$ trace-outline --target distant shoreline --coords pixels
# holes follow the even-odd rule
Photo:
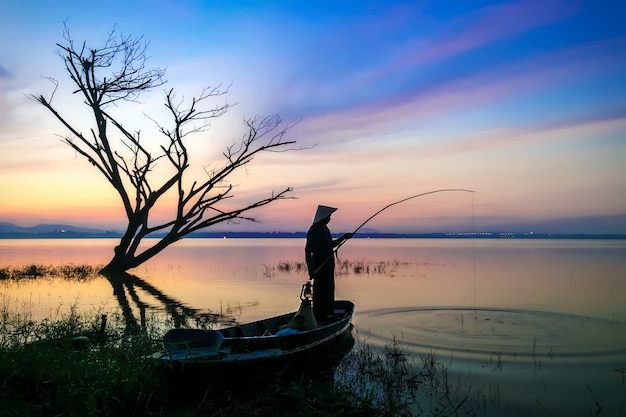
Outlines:
[[[543,239],[578,240],[626,240],[626,234],[576,234],[546,233],[508,232],[493,231],[493,232],[431,233],[357,233],[353,238],[364,239],[488,239],[502,239],[506,240],[517,239]],[[119,232],[110,231],[104,232],[78,232],[70,230],[66,231],[36,232],[0,232],[0,239],[8,240],[27,239],[100,239],[104,238],[117,239],[123,235]],[[277,239],[294,238],[306,238],[306,232],[197,232],[184,237],[188,239],[200,238],[209,239],[243,239],[264,239],[273,238]],[[146,238],[160,238],[164,234],[154,234]]]
[[[575,225],[565,225],[549,227],[539,225],[531,226],[519,224],[486,226],[492,230],[454,230],[430,232],[387,232],[370,228],[360,228],[354,238],[395,239],[559,239],[582,240],[626,240],[626,234],[622,227],[612,228],[600,221],[596,221],[596,227],[572,227]],[[120,228],[110,229],[80,226],[58,223],[39,224],[25,227],[8,222],[0,222],[0,239],[100,239],[104,238],[117,239],[122,238],[124,230]],[[306,231],[287,232],[283,231],[227,231],[216,229],[209,229],[188,234],[185,238],[221,239],[226,238],[240,239],[297,238],[306,238]],[[165,235],[165,230],[147,236],[147,238],[159,238]],[[348,230],[339,230],[335,229],[335,237],[339,236]],[[618,217],[626,221],[626,215]]]

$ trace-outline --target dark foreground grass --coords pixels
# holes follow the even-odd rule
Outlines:
[[[89,318],[81,316],[73,310],[65,316],[35,322],[25,314],[14,314],[3,308],[0,313],[0,408],[4,416],[197,416],[384,416],[399,415],[397,405],[388,407],[349,388],[356,380],[352,377],[336,382],[334,376],[335,365],[326,370],[292,375],[266,374],[261,377],[238,377],[212,374],[207,370],[175,370],[157,363],[148,356],[159,349],[163,323],[154,323],[134,333],[124,332],[123,317],[110,316],[104,329],[101,316]]]
[[[450,391],[446,384],[445,369],[430,356],[422,359],[420,366],[411,365],[396,344],[378,350],[360,342],[347,353],[335,357],[325,366],[316,365],[307,371],[292,373],[271,371],[260,375],[240,375],[236,373],[216,373],[200,368],[174,369],[155,362],[149,355],[159,349],[163,330],[168,324],[151,322],[143,329],[130,333],[124,330],[123,317],[109,315],[106,328],[102,328],[102,316],[83,317],[73,310],[65,316],[34,322],[25,314],[15,314],[0,308],[0,408],[3,416],[261,416],[356,416],[474,415],[467,407],[460,414],[464,401],[447,397]]]
[[[445,368],[431,354],[411,362],[395,343],[380,350],[360,341],[347,352],[333,356],[302,371],[287,372],[283,369],[259,374],[244,374],[195,368],[173,369],[151,359],[150,355],[159,349],[164,332],[174,325],[159,315],[148,318],[145,325],[128,330],[126,319],[121,313],[82,315],[72,308],[67,314],[36,321],[26,312],[14,312],[6,306],[0,306],[0,414],[4,416],[257,416],[364,416],[477,415],[465,396],[450,389]],[[97,267],[85,265],[68,265],[60,267],[29,265],[24,267],[0,269],[0,280],[18,280],[57,277],[82,280],[97,276]],[[359,265],[359,273],[372,273],[372,269]]]

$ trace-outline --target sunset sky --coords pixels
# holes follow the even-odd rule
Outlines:
[[[140,129],[143,137],[158,137],[148,117],[162,110],[164,89],[174,88],[185,99],[199,94],[203,87],[232,83],[227,101],[237,103],[226,117],[213,121],[209,131],[188,139],[199,177],[203,166],[219,165],[222,150],[243,134],[243,117],[279,113],[287,123],[297,123],[288,134],[303,150],[259,156],[233,181],[238,187],[235,196],[245,202],[291,185],[295,199],[281,201],[254,212],[262,223],[218,226],[213,230],[304,231],[310,225],[317,203],[339,207],[330,225],[333,231],[350,231],[383,206],[411,195],[446,188],[476,189],[474,194],[454,192],[429,195],[390,208],[367,225],[379,231],[404,232],[511,229],[518,231],[626,233],[626,4],[623,0],[419,1],[116,1],[93,2],[3,1],[0,24],[0,221],[30,226],[40,223],[60,223],[120,230],[125,222],[119,198],[91,165],[59,140],[66,132],[48,111],[27,96],[53,93],[48,76],[61,81],[55,104],[75,123],[88,130],[88,118],[58,55],[56,43],[63,43],[64,21],[75,40],[99,48],[114,27],[121,33],[144,37],[149,43],[150,66],[166,68],[166,85],[140,97],[141,104],[122,105],[115,110],[132,132]]]

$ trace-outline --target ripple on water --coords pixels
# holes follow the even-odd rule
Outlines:
[[[489,355],[495,353],[513,355],[518,360],[535,358],[539,355],[556,356],[566,358],[600,361],[626,357],[626,323],[576,315],[533,310],[459,307],[408,307],[408,308],[372,310],[359,313],[359,322],[366,324],[365,329],[359,325],[359,333],[374,343],[384,344],[396,339],[409,349],[421,352],[444,351],[453,353],[457,358]]]

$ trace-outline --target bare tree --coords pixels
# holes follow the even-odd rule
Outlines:
[[[227,94],[228,88],[217,87],[204,89],[199,96],[187,101],[178,98],[172,89],[165,91],[165,105],[169,119],[166,123],[153,120],[157,127],[154,137],[145,140],[139,131],[131,131],[107,110],[119,101],[136,101],[141,92],[164,85],[164,70],[157,68],[147,68],[147,44],[142,39],[123,35],[113,30],[102,47],[90,50],[85,44],[76,46],[65,26],[65,45],[57,44],[66,69],[77,90],[72,93],[81,94],[93,117],[93,126],[87,134],[72,125],[53,103],[54,95],[60,84],[50,77],[55,87],[49,98],[33,95],[34,99],[48,109],[69,132],[62,140],[97,169],[115,189],[122,201],[128,224],[111,260],[100,272],[106,275],[119,273],[135,267],[154,256],[171,244],[193,232],[222,222],[245,219],[253,222],[259,219],[246,215],[249,211],[287,197],[292,188],[287,188],[252,203],[245,203],[235,208],[225,205],[224,201],[233,197],[233,185],[228,180],[229,176],[252,161],[258,153],[268,151],[287,151],[294,141],[286,141],[285,135],[291,126],[285,126],[278,115],[249,118],[244,121],[245,132],[241,140],[230,146],[223,152],[224,160],[211,169],[205,168],[206,177],[200,180],[188,179],[190,163],[188,145],[189,136],[207,130],[209,120],[223,115],[229,110],[229,103],[207,108],[207,101]],[[167,195],[176,197],[170,221],[157,222],[150,218],[151,209]],[[148,247],[138,248],[145,237],[158,231],[163,236]]]

